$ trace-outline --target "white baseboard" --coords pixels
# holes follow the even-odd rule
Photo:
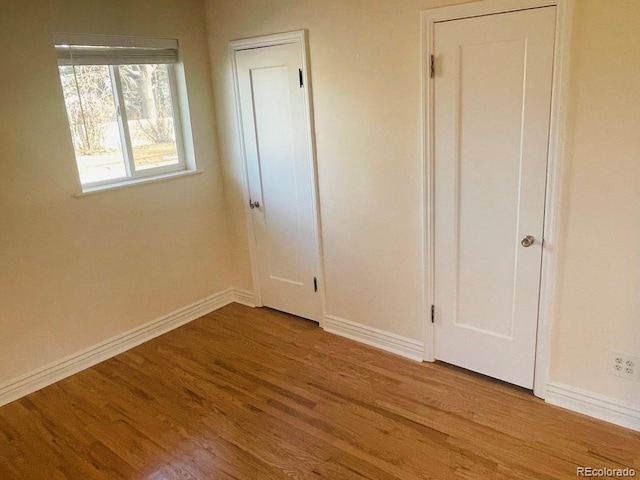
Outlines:
[[[422,362],[424,347],[421,342],[362,324],[331,315],[325,315],[323,323],[323,329],[328,332],[342,336],[416,361]]]
[[[233,293],[234,297],[233,301],[240,304],[251,307],[256,307],[255,301],[255,297],[253,292],[247,290],[237,289],[233,289]]]
[[[156,319],[122,334],[115,336],[97,344],[15,378],[0,384],[0,406],[4,405],[92,366],[203,316],[233,302],[253,306],[253,293],[243,290],[229,289],[208,297]]]
[[[640,432],[640,404],[628,402],[605,396],[563,384],[547,382],[545,401],[550,404],[628,428]]]

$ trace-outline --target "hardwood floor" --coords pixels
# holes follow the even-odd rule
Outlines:
[[[0,479],[224,479],[415,479],[543,479],[576,478],[576,466],[640,468],[640,434],[547,405],[526,391],[442,364],[419,364],[324,332],[311,322],[267,309],[253,309],[233,304],[0,409]]]

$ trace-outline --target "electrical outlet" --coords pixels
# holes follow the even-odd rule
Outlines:
[[[608,353],[608,373],[630,380],[640,380],[640,358],[623,352],[610,350]]]

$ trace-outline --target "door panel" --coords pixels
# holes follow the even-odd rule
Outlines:
[[[275,278],[296,284],[303,274],[300,270],[301,265],[287,260],[295,255],[305,254],[297,251],[299,244],[296,237],[286,234],[292,231],[299,231],[301,227],[300,212],[297,200],[296,164],[293,148],[293,136],[290,111],[288,69],[285,65],[251,70],[251,79],[257,138],[259,167],[261,177],[266,247],[268,253],[266,261],[270,278]]]
[[[435,301],[437,317],[435,328],[435,355],[438,359],[529,388],[533,385],[544,211],[555,21],[555,6],[537,9],[436,23],[434,51],[438,67],[434,85],[435,111]],[[520,238],[533,235],[538,241],[528,248],[521,246]]]
[[[251,200],[260,206],[251,210],[255,236],[262,301],[264,305],[318,321],[321,314],[321,296],[315,292],[314,281],[318,264],[312,187],[313,175],[307,131],[307,115],[305,93],[299,82],[299,69],[301,65],[301,50],[299,44],[288,44],[236,52],[236,59],[243,131]]]

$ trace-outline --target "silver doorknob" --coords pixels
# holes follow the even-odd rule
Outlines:
[[[250,209],[259,208],[260,208],[260,203],[257,201],[253,202],[250,198],[249,201],[249,203]]]
[[[529,247],[535,243],[535,239],[533,236],[529,235],[526,235],[521,241],[521,245],[524,247]]]

